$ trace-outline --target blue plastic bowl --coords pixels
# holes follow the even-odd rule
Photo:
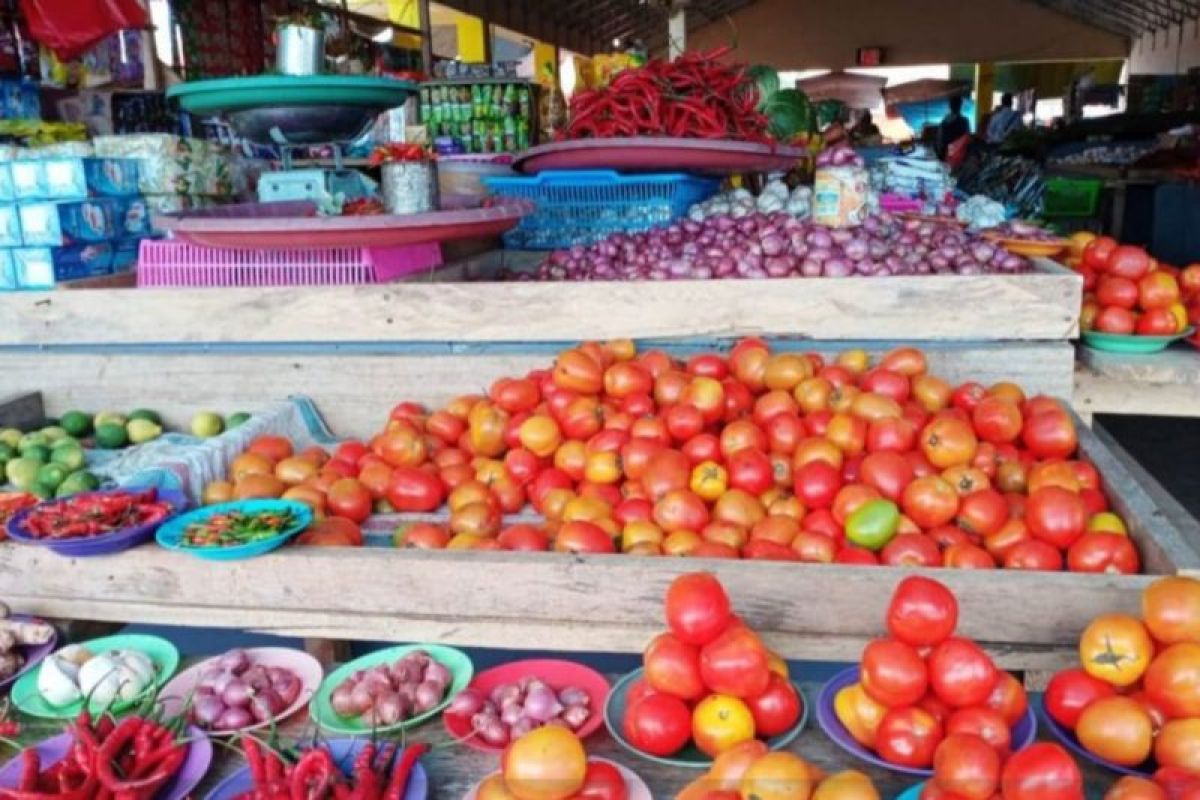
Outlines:
[[[898,796],[895,800],[919,800],[920,794],[926,783],[919,783],[907,789]]]
[[[157,542],[165,548],[193,555],[206,560],[223,561],[241,560],[265,554],[274,550],[305,529],[312,523],[313,517],[310,507],[302,503],[288,500],[264,499],[256,499],[230,502],[205,507],[172,519],[159,528],[156,535]],[[183,543],[183,537],[189,525],[203,522],[215,515],[233,512],[251,513],[266,512],[290,512],[297,520],[295,524],[273,537],[248,544],[225,547],[193,547]]]
[[[16,542],[41,546],[59,555],[75,558],[114,554],[147,542],[154,536],[157,528],[168,524],[173,517],[169,516],[165,520],[123,529],[85,538],[53,540],[35,538],[24,530],[25,520],[38,509],[57,504],[73,499],[124,492],[137,492],[151,487],[125,487],[119,489],[82,493],[69,498],[60,498],[47,501],[31,508],[22,510],[9,519],[6,527],[8,536]],[[157,499],[170,504],[174,516],[186,510],[189,504],[187,496],[181,492],[172,489],[156,488]]]

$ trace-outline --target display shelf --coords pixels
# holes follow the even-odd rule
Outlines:
[[[1114,414],[1189,417],[1200,417],[1200,351],[1184,342],[1162,352],[1144,355],[1104,352],[1080,346],[1075,376],[1074,404],[1077,411],[1087,419],[1096,414]]]

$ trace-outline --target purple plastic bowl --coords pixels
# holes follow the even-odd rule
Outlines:
[[[212,760],[213,751],[211,742],[199,728],[188,727],[190,745],[184,762],[172,781],[156,794],[155,800],[184,800],[190,796],[207,772]],[[66,755],[74,741],[72,734],[65,733],[43,740],[33,746],[40,758],[43,770],[61,760]],[[15,789],[19,783],[22,765],[19,754],[7,762],[0,770],[0,788]]]
[[[188,509],[189,502],[185,494],[176,490],[157,488],[158,498],[172,504],[173,510],[166,517],[154,523],[124,529],[93,537],[51,543],[28,535],[23,530],[24,521],[30,514],[48,504],[62,501],[57,499],[18,512],[8,521],[6,530],[9,537],[21,543],[41,546],[59,555],[70,557],[86,557],[112,554],[129,549],[153,539],[155,531],[162,523]],[[84,493],[74,497],[82,497],[108,494],[114,491],[130,491],[130,488]]]
[[[858,743],[835,715],[834,700],[839,690],[859,682],[859,666],[852,666],[838,673],[823,686],[818,697],[816,711],[819,726],[838,746],[860,759],[876,766],[896,772],[919,776],[931,776],[934,772],[930,769],[919,769],[893,764],[884,760]],[[1023,718],[1011,729],[1012,748],[1014,752],[1029,746],[1036,738],[1037,723],[1034,709],[1030,707]]]
[[[204,800],[229,800],[254,789],[249,767],[244,767],[229,776],[207,794]],[[344,773],[350,773],[356,755],[370,741],[366,739],[337,738],[323,742],[328,747],[335,762]],[[403,800],[425,800],[428,796],[428,777],[422,764],[418,761],[411,774]],[[396,755],[397,759],[404,749],[399,749]]]
[[[15,673],[7,678],[0,681],[0,690],[19,679],[25,673],[38,666],[42,660],[55,649],[59,637],[56,630],[52,637],[46,644],[21,648],[25,659],[23,666]],[[35,617],[27,615],[14,614],[9,619],[22,622],[38,622],[42,621]]]
[[[1131,768],[1116,764],[1101,758],[1088,751],[1079,741],[1073,732],[1067,729],[1057,722],[1046,710],[1044,696],[1038,701],[1041,707],[1043,720],[1051,732],[1060,742],[1077,755],[1090,762],[1120,774],[1133,776],[1148,777],[1152,776],[1157,769],[1157,765],[1152,758],[1135,768]]]

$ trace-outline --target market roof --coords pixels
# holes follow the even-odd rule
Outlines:
[[[1068,15],[1079,21],[1110,32],[1132,37],[1169,27],[1200,16],[1200,0],[1028,0],[1039,5]]]

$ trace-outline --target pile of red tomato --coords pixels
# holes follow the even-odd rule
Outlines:
[[[733,614],[729,598],[717,578],[710,573],[692,573],[678,577],[667,590],[665,605],[668,630],[653,639],[644,652],[644,678],[630,687],[622,727],[627,740],[638,749],[655,756],[665,757],[676,754],[691,742],[708,755],[715,756],[743,742],[777,736],[791,729],[802,717],[803,699],[788,678],[786,663],[765,647],[760,638]]]
[[[938,745],[934,758],[934,775],[919,795],[919,800],[1084,800],[1083,776],[1076,763],[1067,751],[1057,744],[1039,742],[1010,755],[1000,753],[979,735],[958,733],[949,735]]]
[[[315,450],[281,459],[244,459],[233,468],[267,473],[233,476],[211,499],[282,494],[311,504],[316,512],[359,522],[373,511],[429,512],[447,508],[448,523],[407,525],[395,536],[397,545],[420,548],[542,550],[897,565],[1114,572],[1138,572],[1139,558],[1121,520],[1110,511],[1094,466],[1076,457],[1077,437],[1072,416],[1049,397],[1028,397],[1013,383],[952,385],[931,374],[923,352],[902,346],[873,364],[864,350],[846,350],[830,361],[816,353],[774,352],[761,338],[739,340],[728,354],[703,353],[681,362],[658,350],[638,353],[630,340],[585,344],[559,354],[553,368],[495,381],[487,395],[460,396],[433,413],[412,402],[396,406],[382,432],[366,443],[344,442],[331,455]],[[531,505],[543,522],[504,526],[504,518]],[[325,543],[355,543],[338,534]]]
[[[1128,768],[1151,769],[1157,765],[1156,779],[1164,783],[1191,783],[1195,794],[1186,796],[1200,798],[1200,581],[1183,577],[1166,577],[1155,582],[1143,593],[1141,618],[1123,614],[1105,614],[1094,619],[1080,636],[1080,666],[1057,673],[1046,687],[1045,700],[1047,713],[1060,725],[1073,732],[1081,745],[1099,758]]]
[[[1158,336],[1174,336],[1200,321],[1200,263],[1179,269],[1157,262],[1141,247],[1120,244],[1109,236],[1091,239],[1074,260],[1073,266],[1084,276],[1084,299],[1081,320],[1082,329],[1114,334]]]
[[[860,662],[859,681],[838,691],[833,705],[837,718],[856,741],[889,763],[923,770],[935,765],[935,753],[943,739],[954,734],[971,734],[982,738],[1002,758],[1009,755],[1012,728],[1027,712],[1028,700],[1020,680],[996,668],[990,657],[971,640],[953,635],[958,621],[957,600],[947,587],[926,577],[911,576],[898,583],[885,616],[889,636],[867,643]]]

